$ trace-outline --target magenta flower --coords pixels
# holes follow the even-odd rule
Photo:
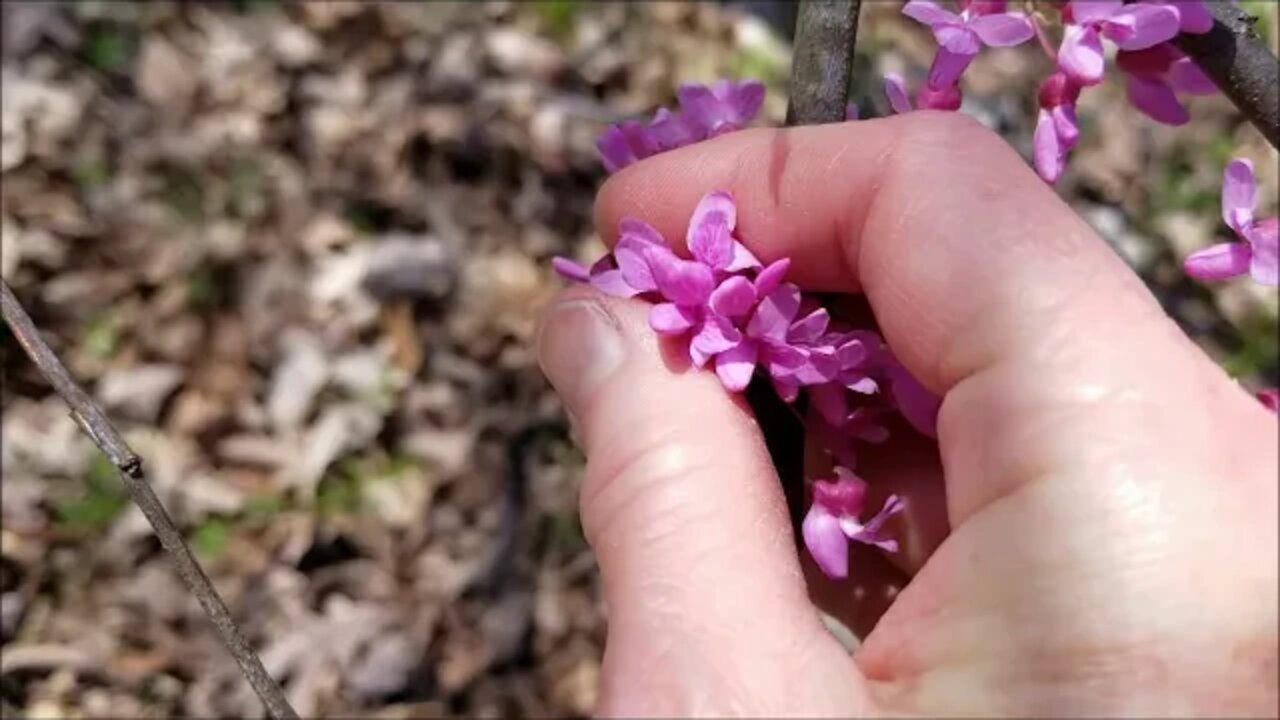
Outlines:
[[[1065,30],[1063,42],[1058,54],[1058,67],[1076,83],[1085,86],[1097,85],[1103,78],[1105,58],[1101,41],[1102,37],[1108,38],[1122,50],[1142,50],[1172,39],[1180,32],[1181,18],[1177,9],[1170,4],[1141,3],[1127,4],[1121,0],[1071,0],[1062,13],[1068,24]]]
[[[1204,34],[1211,30],[1215,21],[1204,0],[1138,0],[1144,3],[1171,6],[1178,11],[1180,18],[1180,32],[1192,34]]]
[[[715,136],[744,127],[749,124],[761,108],[765,95],[765,87],[761,82],[753,80],[736,81],[720,80],[709,86],[693,84],[682,85],[677,92],[682,113],[687,123],[701,133],[701,139]]]
[[[1252,164],[1248,159],[1235,159],[1225,168],[1222,195],[1222,212],[1224,220],[1242,241],[1221,243],[1191,254],[1184,262],[1184,270],[1188,275],[1201,280],[1221,280],[1248,273],[1259,283],[1271,286],[1280,285],[1280,218],[1254,219],[1254,213],[1257,203],[1257,184]]]
[[[1039,91],[1040,110],[1033,138],[1033,163],[1041,178],[1051,184],[1059,179],[1065,167],[1066,159],[1078,140],[1079,131],[1075,108],[1081,88],[1064,73],[1059,70],[1045,79]]]
[[[825,309],[817,308],[797,319],[802,303],[801,291],[795,284],[784,283],[761,295],[761,299],[748,321],[743,339],[733,353],[740,363],[759,363],[769,374],[780,397],[788,402],[795,401],[800,386],[829,381],[834,368],[826,359],[835,352],[813,344],[825,333],[830,317]],[[757,289],[763,286],[759,279],[766,277],[763,272],[757,280]]]
[[[1178,92],[1194,95],[1210,95],[1217,92],[1217,87],[1196,63],[1168,43],[1163,43],[1144,50],[1119,52],[1116,59],[1117,65],[1127,73],[1127,92],[1131,103],[1144,114],[1159,122],[1175,126],[1185,124],[1191,118],[1177,96]]]
[[[891,397],[898,410],[909,423],[919,432],[929,437],[936,437],[937,416],[942,400],[926,388],[907,371],[907,369],[894,359],[889,364],[886,372]]]
[[[895,495],[889,497],[880,511],[866,523],[859,521],[858,516],[862,514],[866,499],[866,483],[844,467],[835,467],[835,479],[829,481],[817,480],[813,483],[813,502],[802,524],[802,533],[806,547],[820,568],[828,577],[842,578],[848,575],[848,541],[855,541],[873,545],[890,552],[897,552],[898,542],[888,536],[882,526],[905,507],[902,499]]]
[[[639,160],[743,127],[753,119],[762,105],[765,89],[762,83],[754,80],[737,81],[721,80],[710,86],[695,84],[682,85],[677,92],[683,112],[675,113],[661,107],[647,124],[632,120],[609,126],[597,140],[597,148],[607,171],[613,173]]]
[[[917,100],[921,109],[929,109],[947,111],[954,111],[959,109],[962,103],[962,96],[958,86],[954,85],[938,88],[926,84],[917,91]],[[898,114],[904,114],[915,109],[908,95],[904,80],[899,74],[887,73],[884,80],[885,93],[894,112]]]
[[[1256,397],[1265,407],[1273,412],[1280,414],[1280,388],[1268,388],[1260,390],[1256,393]]]
[[[632,297],[644,292],[657,290],[657,286],[649,267],[649,255],[654,252],[670,252],[665,241],[657,231],[645,223],[628,217],[620,223],[620,238],[613,252],[604,256],[588,268],[566,258],[558,257],[552,259],[553,268],[566,279],[582,282],[587,282],[600,291],[616,297]]]
[[[902,13],[930,27],[939,45],[939,49],[929,75],[928,84],[934,88],[953,86],[983,45],[995,47],[1008,47],[1017,45],[1034,37],[1034,27],[1028,18],[1020,13],[1006,11],[1003,3],[981,2],[962,2],[960,14],[946,10],[930,0],[912,0],[903,7]]]

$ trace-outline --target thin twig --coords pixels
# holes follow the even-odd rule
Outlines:
[[[1232,2],[1205,2],[1216,21],[1211,31],[1201,35],[1183,34],[1176,39],[1176,45],[1195,61],[1251,123],[1255,125],[1272,146],[1280,149],[1280,62],[1258,35],[1254,27],[1257,20]]]
[[[845,121],[855,46],[860,0],[801,0],[798,9],[789,92],[790,97],[786,125],[806,125]]]
[[[789,102],[786,124],[790,126],[839,122],[845,120],[855,44],[860,0],[801,0],[797,12]],[[748,386],[747,397],[761,430],[784,492],[795,531],[798,536],[804,512],[804,466],[805,430],[802,422],[804,397],[800,398],[797,409],[782,401],[767,381],[757,378]]]
[[[0,280],[0,304],[5,322],[26,353],[70,409],[72,417],[116,467],[133,500],[144,514],[190,590],[196,597],[249,682],[262,701],[271,717],[278,720],[298,717],[243,636],[216,590],[188,547],[178,529],[146,479],[141,460],[124,441],[103,412],[74,380],[58,357],[43,339],[33,322],[6,283]]]

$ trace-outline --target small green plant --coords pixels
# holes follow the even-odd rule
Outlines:
[[[121,329],[118,317],[108,310],[99,313],[89,320],[85,329],[82,341],[83,348],[94,357],[105,360],[110,358],[118,348],[121,335]]]
[[[217,559],[223,555],[227,547],[231,534],[231,526],[227,520],[216,517],[212,517],[203,521],[194,531],[191,541],[196,553],[208,559]]]
[[[116,468],[104,455],[95,454],[83,478],[84,488],[82,494],[56,503],[54,507],[56,523],[62,529],[77,533],[97,534],[108,528],[129,503],[126,491],[121,487]]]
[[[111,176],[110,168],[104,158],[97,157],[84,159],[76,165],[73,172],[75,179],[82,192],[100,189],[109,183]]]
[[[533,3],[533,7],[551,32],[562,38],[567,36],[573,31],[575,19],[580,8],[579,0],[544,0]]]
[[[135,42],[124,31],[108,26],[98,26],[88,32],[85,44],[85,56],[90,65],[104,72],[114,72],[123,70],[133,57]]]

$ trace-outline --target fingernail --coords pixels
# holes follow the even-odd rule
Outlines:
[[[581,399],[612,373],[623,361],[625,352],[622,338],[612,317],[594,300],[574,299],[559,303],[550,310],[539,339],[539,362],[544,372],[571,412]]]

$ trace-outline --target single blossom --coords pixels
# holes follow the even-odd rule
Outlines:
[[[1156,121],[1174,126],[1185,124],[1191,117],[1178,98],[1177,93],[1196,95],[1210,95],[1217,92],[1217,87],[1195,62],[1168,43],[1163,43],[1144,50],[1132,51],[1119,51],[1115,62],[1126,74],[1126,88],[1130,102],[1139,110]]]
[[[765,86],[757,80],[734,81],[725,79],[717,81],[711,85],[689,84],[682,85],[677,91],[682,114],[691,127],[696,128],[703,138],[712,137],[744,127],[751,122],[762,106],[765,95]]]
[[[962,96],[958,86],[954,85],[938,88],[925,84],[917,91],[917,99],[920,109],[929,109],[947,111],[954,111],[960,109],[962,102]],[[894,113],[903,114],[915,109],[909,97],[904,80],[900,75],[893,73],[886,73],[884,81],[885,92]]]
[[[1081,88],[1064,73],[1059,71],[1049,76],[1042,84],[1038,96],[1040,108],[1033,138],[1033,164],[1041,178],[1051,184],[1057,182],[1063,172],[1068,155],[1078,141],[1079,131],[1075,108]]]
[[[1256,397],[1265,407],[1273,412],[1280,414],[1280,388],[1267,388],[1257,392]]]
[[[725,385],[731,389],[745,387],[757,363],[768,372],[780,397],[789,402],[795,399],[799,386],[828,380],[830,369],[823,366],[825,348],[812,345],[825,331],[829,321],[828,312],[818,307],[797,320],[802,304],[801,291],[796,285],[782,282],[769,290],[768,285],[773,284],[771,276],[761,273],[756,282],[756,289],[767,288],[750,317],[738,345],[717,358],[717,371]],[[731,365],[722,371],[721,360]]]
[[[1236,234],[1240,241],[1220,243],[1192,254],[1184,261],[1184,270],[1188,275],[1201,280],[1221,280],[1248,273],[1259,283],[1271,286],[1280,285],[1280,218],[1254,219],[1257,202],[1257,183],[1251,161],[1244,159],[1235,159],[1225,168],[1222,195],[1222,215],[1224,221]]]
[[[930,27],[939,45],[927,82],[931,87],[942,88],[954,85],[984,44],[993,47],[1008,47],[1020,44],[1034,37],[1034,28],[1030,20],[1022,13],[1008,12],[1003,2],[960,2],[961,12],[955,13],[945,9],[930,0],[912,0],[903,7],[902,13]]]
[[[848,541],[870,544],[890,552],[896,552],[899,544],[885,532],[884,525],[894,515],[901,511],[905,505],[901,498],[892,494],[878,513],[865,523],[858,519],[863,512],[866,500],[867,483],[845,468],[835,467],[835,478],[828,480],[816,480],[813,484],[813,498],[811,506],[802,523],[802,533],[806,547],[820,568],[828,577],[841,578],[848,576]]]
[[[1122,50],[1142,50],[1170,40],[1180,32],[1181,18],[1176,7],[1167,3],[1126,3],[1122,0],[1071,0],[1062,11],[1067,24],[1058,57],[1058,67],[1075,82],[1084,86],[1096,85],[1103,79],[1105,60],[1102,44],[1103,37],[1112,41]]]

